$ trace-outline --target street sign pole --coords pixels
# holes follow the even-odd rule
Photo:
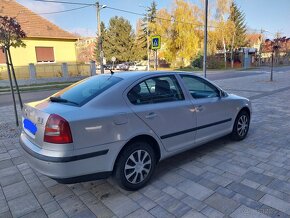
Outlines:
[[[154,50],[154,51],[155,60],[154,65],[156,71],[158,67],[158,49],[162,48],[161,47],[161,37],[159,36],[153,36],[151,41],[152,45],[151,43],[152,50]]]
[[[112,69],[114,69],[114,64],[116,60],[116,57],[113,56],[111,59],[112,63]]]
[[[157,70],[158,62],[158,55],[157,50],[156,48],[154,54],[155,52],[155,70]]]

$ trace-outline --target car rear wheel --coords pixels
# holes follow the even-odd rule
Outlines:
[[[139,141],[141,142],[134,142],[129,145],[125,147],[121,154],[116,163],[115,172],[115,178],[118,184],[123,188],[127,190],[136,190],[141,188],[145,186],[150,179],[155,169],[156,163],[156,156],[154,151],[150,145],[146,142]]]
[[[240,112],[237,117],[234,124],[233,130],[231,135],[234,140],[244,140],[242,139],[246,138],[249,128],[250,122],[250,117],[247,111],[244,110]]]

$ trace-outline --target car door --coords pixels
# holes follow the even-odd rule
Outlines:
[[[169,75],[150,77],[137,84],[129,91],[127,95],[130,102],[130,106],[137,115],[140,118],[156,133],[164,145],[167,151],[175,151],[185,147],[194,145],[195,133],[194,129],[196,125],[196,119],[194,111],[192,109],[192,105],[191,100],[185,97],[177,80],[174,74]]]
[[[180,75],[185,86],[189,92],[196,112],[197,126],[196,138],[195,143],[198,144],[209,141],[213,139],[226,134],[230,132],[232,127],[232,108],[229,101],[227,100],[226,96],[221,96],[220,91],[218,88],[203,78],[191,75],[186,74],[184,75]]]

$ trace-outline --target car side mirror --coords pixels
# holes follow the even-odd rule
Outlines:
[[[223,90],[219,90],[219,97],[221,98],[227,96],[227,95]]]

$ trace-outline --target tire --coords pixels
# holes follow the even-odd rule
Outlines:
[[[248,112],[244,110],[242,110],[237,116],[235,121],[233,129],[231,135],[232,139],[239,141],[245,139],[247,135],[249,129],[250,123],[250,117]]]
[[[153,149],[148,142],[142,141],[136,141],[126,146],[120,155],[116,163],[115,168],[115,177],[116,181],[119,185],[121,187],[127,190],[137,190],[145,186],[150,179],[155,169],[156,165],[156,155]]]

